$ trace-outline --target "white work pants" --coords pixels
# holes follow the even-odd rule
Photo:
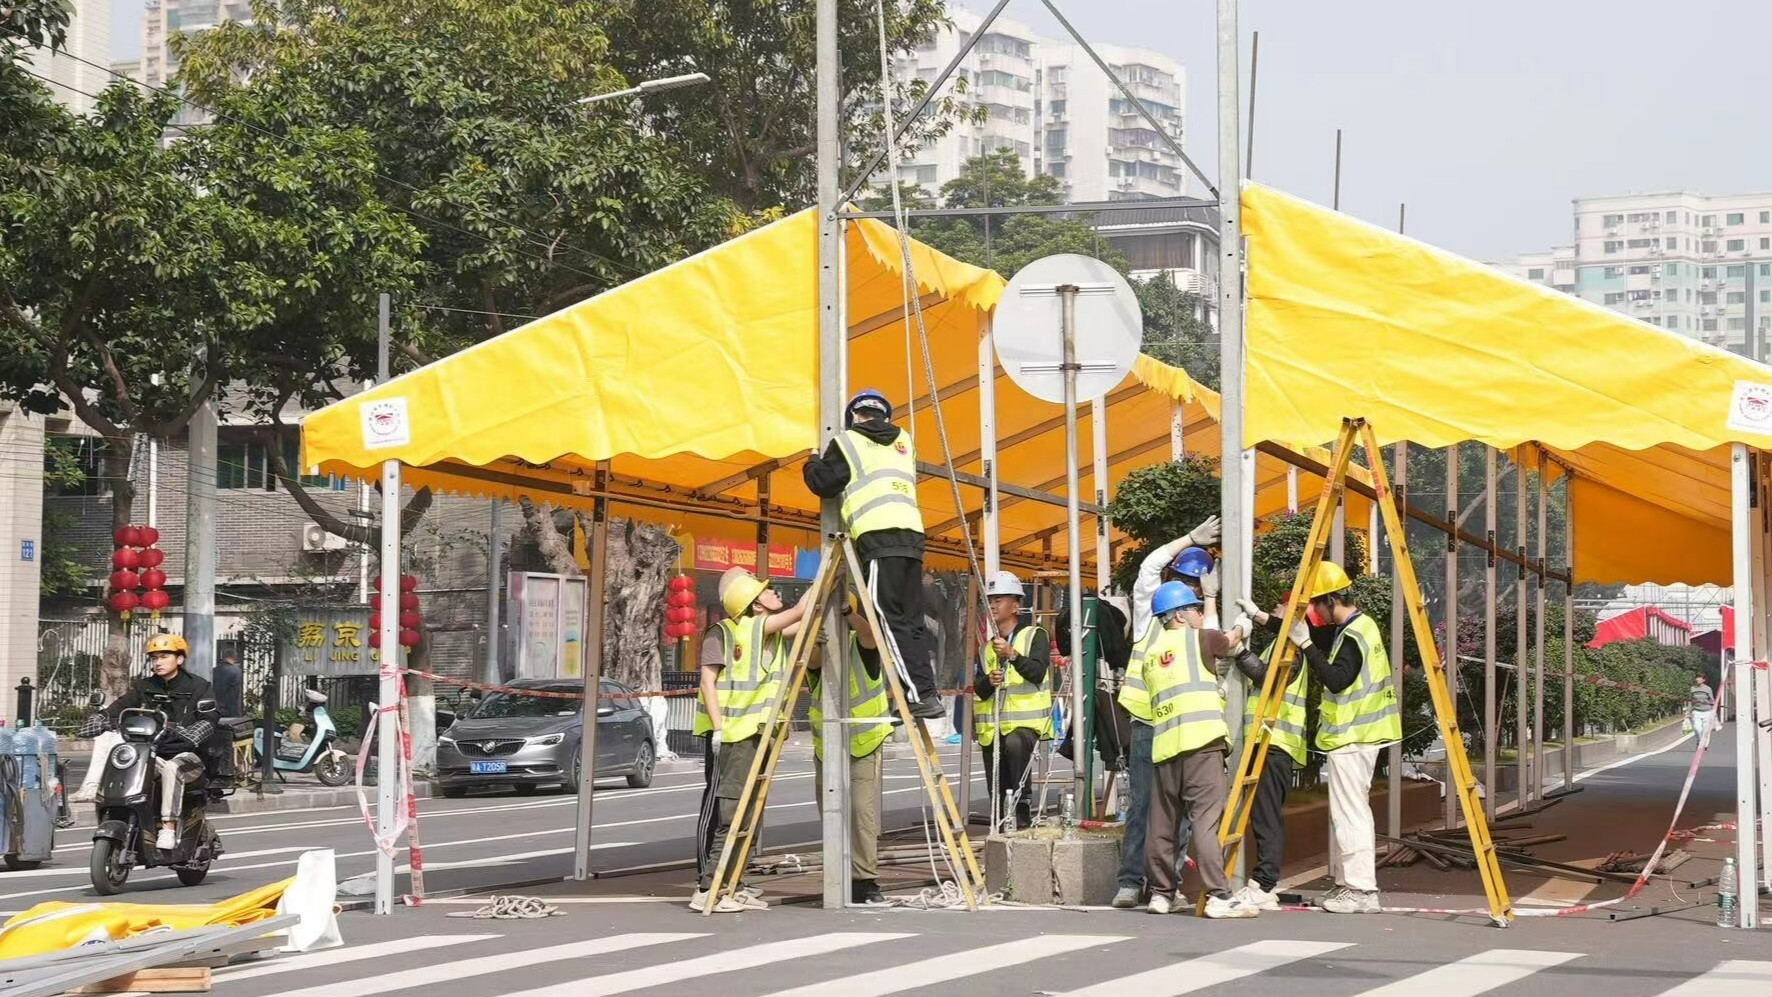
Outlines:
[[[1375,825],[1371,807],[1370,792],[1377,758],[1382,746],[1361,744],[1338,748],[1326,753],[1331,827],[1330,873],[1336,885],[1365,892],[1377,892],[1375,872]]]
[[[1693,710],[1690,714],[1690,720],[1695,737],[1696,745],[1702,745],[1706,732],[1710,725],[1714,712],[1710,710]]]
[[[159,777],[161,794],[161,816],[164,821],[176,821],[179,813],[179,806],[183,785],[179,780],[179,764],[173,759],[156,758],[155,763]]]

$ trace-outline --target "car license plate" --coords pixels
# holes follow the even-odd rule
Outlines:
[[[504,774],[507,770],[507,763],[503,761],[470,761],[470,770],[471,774]]]

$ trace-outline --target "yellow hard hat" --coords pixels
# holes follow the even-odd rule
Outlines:
[[[1342,567],[1334,562],[1325,560],[1320,562],[1310,580],[1306,594],[1308,599],[1314,599],[1344,590],[1351,585],[1351,580]]]
[[[731,567],[721,576],[718,586],[718,595],[728,618],[737,619],[743,616],[768,585],[745,569],[738,567]]]
[[[152,636],[146,643],[145,654],[150,656],[155,654],[168,652],[189,655],[189,648],[187,642],[181,635],[164,633]]]

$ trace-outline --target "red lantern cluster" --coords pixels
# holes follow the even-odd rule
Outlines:
[[[155,547],[160,536],[156,528],[148,526],[129,525],[119,528],[114,535],[116,547],[111,559],[112,572],[109,578],[108,607],[126,620],[137,608],[148,609],[156,620],[169,603],[169,596],[165,590],[166,576],[160,566],[164,560],[164,552]]]
[[[399,625],[398,642],[402,647],[409,649],[419,646],[422,623],[419,598],[416,592],[419,582],[415,575],[401,575],[400,583],[401,591],[398,601],[399,609],[398,621]],[[372,646],[380,648],[382,619],[379,586],[379,578],[372,578],[370,588],[370,611],[368,624],[372,634],[371,638]]]
[[[696,632],[695,620],[697,613],[693,579],[681,574],[669,579],[665,616],[665,636],[673,640],[688,638]]]

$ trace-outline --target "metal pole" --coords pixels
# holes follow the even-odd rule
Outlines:
[[[486,650],[482,679],[489,684],[497,684],[501,681],[500,660],[502,633],[500,614],[503,551],[502,514],[502,500],[496,498],[491,501],[489,518],[486,619]]]
[[[187,669],[207,679],[213,674],[215,643],[215,584],[218,558],[216,540],[217,443],[218,429],[216,412],[213,402],[207,401],[197,408],[187,427],[188,446],[186,524],[186,548],[183,596],[184,635],[190,647]]]
[[[1172,402],[1171,408],[1170,429],[1171,461],[1181,461],[1186,455],[1185,433],[1185,408],[1181,402]]]
[[[1259,31],[1253,31],[1252,36],[1252,45],[1247,134],[1245,138],[1246,154],[1245,176],[1253,178],[1254,134],[1259,57]]]
[[[1097,397],[1090,402],[1092,425],[1092,473],[1097,507],[1106,510],[1109,501],[1107,435],[1108,408],[1105,397]],[[1096,586],[1098,594],[1106,591],[1110,584],[1112,572],[1110,531],[1111,520],[1105,511],[1096,516],[1096,546],[1097,568]],[[1080,653],[1080,639],[1074,635],[1073,639]]]
[[[147,517],[146,522],[149,527],[158,528],[158,487],[159,453],[158,440],[150,435],[148,442],[149,461]]]
[[[381,712],[377,727],[377,834],[384,840],[392,840],[396,826],[398,746],[398,669],[400,665],[399,622],[401,517],[401,465],[396,459],[383,462],[381,471],[382,497],[380,574],[379,690],[377,706]],[[392,912],[395,889],[395,855],[377,849],[375,913],[384,915]],[[379,384],[390,380],[390,296],[382,293],[379,298]]]
[[[1404,646],[1405,620],[1405,602],[1399,565],[1392,563],[1392,582],[1390,650],[1397,667],[1393,668],[1392,680],[1397,702],[1403,703],[1405,669],[1401,666]],[[1401,794],[1402,746],[1400,740],[1388,748],[1387,833],[1393,838],[1400,838],[1402,825]],[[1399,441],[1393,448],[1393,480],[1398,510],[1408,508],[1408,443]],[[1404,524],[1405,536],[1399,539],[1406,540],[1407,519],[1400,516],[1399,521]]]
[[[1329,547],[1329,558],[1342,567],[1346,567],[1345,537],[1346,531],[1346,501],[1345,494],[1338,499],[1334,512]],[[1341,183],[1342,139],[1342,130],[1337,128],[1334,164],[1334,174],[1332,196],[1332,209],[1339,211]],[[1289,486],[1295,487],[1295,480],[1289,480]]]
[[[1529,783],[1528,747],[1530,738],[1529,659],[1528,636],[1528,588],[1530,583],[1527,569],[1528,507],[1527,475],[1524,447],[1515,450],[1513,459],[1516,482],[1516,549],[1520,559],[1516,590],[1516,637],[1513,680],[1515,685],[1516,719],[1516,797],[1522,807],[1529,803],[1534,793]]]
[[[1287,467],[1286,496],[1287,511],[1295,515],[1299,510],[1299,475],[1297,467]]]
[[[984,576],[988,580],[1000,569],[1000,534],[998,482],[996,458],[997,446],[995,399],[995,374],[994,333],[989,316],[983,319],[978,358],[980,442],[981,465],[987,484],[981,517]],[[961,714],[961,812],[970,816],[974,740],[973,713],[979,706],[970,692],[974,655],[969,656],[958,693],[966,704]],[[990,614],[982,605],[983,593],[977,590],[977,581],[968,584],[972,607],[980,613],[979,626],[968,638],[978,641],[980,652],[986,640],[979,635],[992,626]],[[987,802],[987,813],[994,808],[995,800]]]
[[[1221,599],[1229,602],[1250,596],[1249,552],[1252,546],[1253,508],[1246,499],[1251,483],[1252,457],[1244,449],[1244,371],[1243,252],[1240,199],[1239,0],[1218,0],[1216,23],[1217,43],[1220,248],[1219,279],[1219,330],[1221,334],[1221,513],[1223,525],[1221,572]],[[1242,739],[1245,688],[1243,682],[1227,682],[1225,712],[1229,732],[1228,757],[1239,757]],[[1240,857],[1233,872],[1240,879],[1247,863]]]
[[[1534,701],[1530,774],[1533,798],[1542,796],[1545,771],[1543,752],[1545,732],[1545,640],[1548,576],[1548,468],[1544,449],[1539,446],[1537,454],[1537,583],[1535,622]]]
[[[1565,469],[1564,488],[1564,506],[1567,556],[1565,594],[1563,646],[1564,657],[1563,668],[1563,745],[1564,791],[1571,791],[1573,787],[1575,739],[1577,733],[1574,710],[1573,618],[1575,610],[1574,594],[1575,574],[1573,483],[1575,477]]]
[[[1452,527],[1447,537],[1444,629],[1442,653],[1449,696],[1456,715],[1460,663],[1458,657],[1458,539],[1457,535],[1460,458],[1458,444],[1454,443],[1445,449],[1446,470],[1447,522]],[[1444,827],[1456,827],[1458,810],[1458,796],[1452,785],[1450,754],[1453,750],[1464,751],[1464,745],[1444,744],[1447,755],[1444,789]]]
[[[1756,609],[1757,657],[1765,654],[1767,630],[1772,623],[1767,614],[1767,594],[1772,585],[1768,572],[1772,565],[1772,509],[1765,497],[1768,483],[1766,460],[1757,458],[1756,493],[1758,507],[1756,549],[1761,555],[1757,572]],[[1755,737],[1757,748],[1756,762],[1759,787],[1761,861],[1760,881],[1772,886],[1772,733],[1757,727]],[[1772,672],[1755,668],[1752,676],[1758,723],[1772,722]]]
[[[1736,849],[1739,928],[1756,929],[1758,917],[1757,886],[1758,882],[1755,822],[1758,815],[1754,710],[1754,668],[1744,666],[1751,662],[1757,649],[1753,647],[1752,551],[1757,527],[1752,499],[1752,462],[1746,445],[1732,444],[1732,479],[1733,501],[1732,532],[1736,660],[1734,691],[1736,702]]]
[[[586,588],[585,637],[583,644],[583,701],[577,787],[573,879],[582,881],[591,877],[590,858],[600,696],[600,680],[603,673],[606,623],[605,602],[607,567],[608,501],[604,496],[608,483],[609,461],[598,461],[593,478],[598,496],[593,503],[588,555],[589,571]]]
[[[838,38],[838,0],[817,0],[815,18],[816,40],[816,177],[819,212],[819,398],[821,451],[841,429],[843,394],[847,385],[844,357],[845,335],[844,231],[837,215],[842,157],[840,129],[841,71]],[[826,751],[823,758],[823,793],[820,802],[823,855],[844,857],[842,861],[825,861],[822,898],[826,909],[841,909],[849,901],[850,875],[848,832],[849,770],[845,751]],[[821,690],[823,714],[828,717],[845,716],[847,654],[826,654]],[[839,582],[828,604],[824,622],[828,648],[843,648],[846,641],[841,609],[843,587]],[[837,502],[827,499],[821,506],[821,530],[828,540],[843,530]],[[842,547],[826,542],[827,556],[842,558]],[[868,170],[856,180],[865,184]]]
[[[1085,783],[1083,757],[1085,749],[1084,694],[1082,670],[1082,614],[1081,553],[1076,380],[1078,368],[1075,352],[1075,300],[1078,287],[1066,283],[1058,288],[1062,301],[1062,353],[1064,377],[1064,422],[1066,451],[1068,608],[1071,654],[1068,668],[1071,691],[1070,713],[1074,762],[1074,789],[1077,806],[1083,806],[1090,797],[1091,788]]]
[[[1496,490],[1497,482],[1497,452],[1494,447],[1485,445],[1485,535],[1489,548],[1486,555],[1484,622],[1484,662],[1485,666],[1483,731],[1484,753],[1484,810],[1488,819],[1493,820],[1495,811],[1498,720],[1496,645],[1497,561],[1495,553],[1497,534]]]

